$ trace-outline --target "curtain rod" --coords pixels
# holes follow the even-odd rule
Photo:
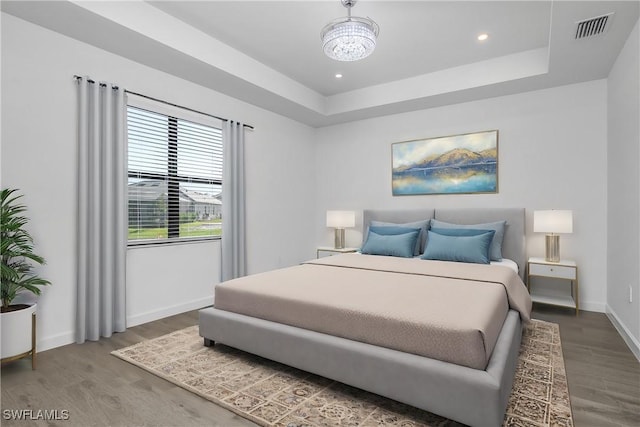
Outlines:
[[[130,94],[158,102],[166,104],[171,106],[200,114],[227,122],[230,119],[228,119],[186,107],[163,100],[139,93],[125,89],[124,92]],[[243,124],[243,128],[244,127],[254,130],[254,126],[247,124]],[[81,76],[76,75],[72,76],[77,80],[83,79],[85,78]],[[91,83],[96,83],[93,79],[85,79]],[[104,83],[98,83],[102,86],[105,87],[108,86]],[[118,89],[118,86],[112,86],[112,89]]]

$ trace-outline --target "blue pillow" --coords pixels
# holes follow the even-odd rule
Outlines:
[[[382,235],[395,235],[408,233],[413,231],[417,231],[420,233],[421,229],[420,227],[412,227],[396,225],[386,226],[377,225],[372,225],[369,227],[369,231],[372,231],[377,234]],[[419,233],[417,238],[413,254],[415,256],[420,255],[420,235]]]
[[[494,229],[480,234],[468,236],[450,236],[430,231],[428,233],[428,244],[421,259],[461,262],[485,264],[490,264],[490,250],[491,242],[495,234]]]
[[[468,225],[453,224],[433,219],[435,220],[431,220],[431,229],[473,229],[494,230],[495,232],[490,249],[490,259],[493,261],[502,261],[502,245],[504,236],[506,221],[500,221],[489,223]]]
[[[480,229],[464,228],[433,228],[430,230],[436,233],[447,236],[474,236],[486,233],[493,230]]]
[[[405,257],[409,258],[413,256],[417,238],[420,230],[416,230],[401,234],[391,235],[382,235],[369,230],[367,239],[361,250],[362,254],[395,256],[400,257]]]
[[[416,231],[420,232],[420,228],[416,227],[394,226],[369,226],[369,230],[374,232],[380,235],[391,235],[404,234]]]
[[[374,220],[370,222],[370,226],[391,226],[413,228],[420,228],[420,233],[417,240],[416,246],[416,250],[414,251],[414,255],[418,255],[423,252],[426,244],[427,232],[429,227],[430,219],[429,219],[406,223],[394,223],[379,221]]]

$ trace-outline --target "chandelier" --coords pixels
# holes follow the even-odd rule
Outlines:
[[[332,59],[340,61],[354,61],[362,59],[370,55],[376,47],[376,41],[379,31],[379,26],[372,20],[368,18],[356,17],[351,17],[351,9],[355,4],[357,0],[341,0],[343,6],[348,9],[348,16],[343,18],[339,18],[332,21],[323,28],[321,32],[322,45],[325,54]]]

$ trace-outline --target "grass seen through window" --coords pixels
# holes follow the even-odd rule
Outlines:
[[[214,219],[212,220],[203,220],[180,224],[180,237],[213,237],[221,235],[221,219]],[[140,240],[163,239],[167,239],[167,227],[160,227],[156,228],[128,228],[128,240]]]

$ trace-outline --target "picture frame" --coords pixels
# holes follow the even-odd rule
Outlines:
[[[450,194],[481,194],[498,193],[498,129],[455,135],[398,142],[392,144],[392,196]]]

